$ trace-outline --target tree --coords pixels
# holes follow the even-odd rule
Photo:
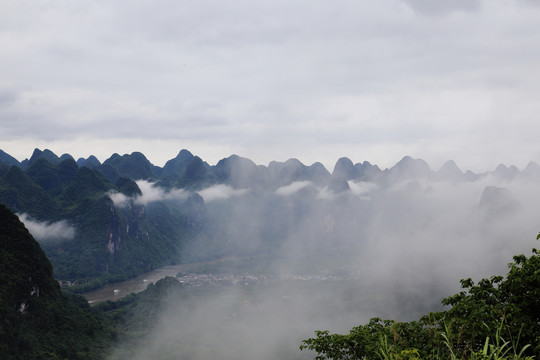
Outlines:
[[[513,350],[513,354],[540,357],[540,255],[537,249],[532,248],[532,256],[517,255],[509,265],[509,271],[505,277],[497,276],[481,280],[476,284],[469,278],[460,281],[463,291],[442,300],[443,304],[452,307],[448,310],[423,316],[419,321],[403,323],[375,318],[365,325],[353,328],[347,335],[331,334],[327,331],[316,331],[316,337],[301,341],[300,350],[308,349],[317,352],[316,360],[330,359],[334,360],[390,358],[403,359],[411,357],[472,357],[492,349],[486,345],[494,335],[499,347],[504,346],[506,351]]]

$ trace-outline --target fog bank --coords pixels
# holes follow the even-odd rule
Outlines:
[[[20,220],[25,226],[36,240],[43,242],[48,242],[57,240],[73,239],[75,235],[75,229],[64,220],[56,222],[41,222],[31,218],[25,213],[21,214],[17,214]]]
[[[255,265],[241,267],[246,276],[254,272],[267,274],[267,280],[212,288],[211,295],[194,297],[191,301],[171,298],[165,311],[157,318],[155,327],[144,346],[134,352],[137,359],[166,358],[172,354],[183,359],[313,359],[313,354],[298,351],[301,340],[313,336],[316,329],[344,332],[377,316],[404,321],[413,320],[428,312],[441,310],[440,300],[459,291],[459,279],[471,277],[475,280],[497,274],[504,275],[513,255],[530,252],[540,228],[540,192],[536,182],[526,178],[517,178],[511,181],[485,176],[473,182],[438,181],[423,179],[387,183],[349,182],[350,190],[336,193],[308,182],[298,182],[273,190],[234,191],[234,196],[204,198],[210,230],[186,251],[212,252],[217,243],[220,251],[233,255],[238,263],[249,257]],[[239,271],[238,267],[219,271]]]

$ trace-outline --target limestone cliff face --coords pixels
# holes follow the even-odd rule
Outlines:
[[[107,273],[120,273],[131,268],[133,272],[137,273],[151,270],[158,266],[167,259],[157,257],[157,258],[148,257],[145,255],[154,253],[156,246],[160,246],[159,242],[153,242],[151,240],[145,206],[135,204],[131,199],[125,206],[117,207],[111,204],[109,215],[110,217],[106,230],[106,247],[108,254],[107,259],[108,263]]]
[[[57,251],[51,256],[55,258],[72,257],[79,251],[86,255],[80,257],[79,272],[64,273],[60,271],[57,275],[61,278],[69,279],[97,276],[107,276],[114,280],[129,277],[174,262],[180,250],[183,240],[181,229],[188,225],[175,220],[168,210],[167,205],[162,203],[157,203],[146,206],[138,204],[133,200],[126,201],[122,206],[116,206],[109,197],[105,196],[85,206],[80,216],[73,219],[77,226],[77,238],[69,242],[64,242],[59,245],[65,249],[60,255]]]
[[[203,230],[206,224],[206,210],[204,202],[199,195],[194,194],[184,201],[177,201],[169,203],[164,201],[156,201],[142,206],[133,199],[127,201],[120,206],[116,205],[108,198],[102,199],[103,207],[107,207],[106,215],[102,218],[94,218],[94,223],[88,225],[85,232],[95,230],[101,237],[89,239],[99,244],[96,253],[99,257],[98,265],[95,269],[96,274],[104,274],[112,276],[131,276],[154,269],[158,267],[186,260],[182,253],[185,245],[192,237]],[[104,214],[104,210],[96,209],[88,215],[95,214]]]
[[[96,278],[105,278],[112,281],[125,279],[161,266],[180,261],[182,247],[187,237],[203,229],[205,222],[204,202],[196,193],[183,201],[168,202],[158,201],[143,205],[136,201],[142,194],[136,183],[131,179],[121,178],[113,185],[100,173],[85,167],[78,169],[73,161],[67,160],[57,165],[48,164],[43,160],[39,160],[27,170],[33,178],[17,167],[13,167],[0,176],[0,203],[4,203],[13,211],[46,225],[56,222],[67,223],[76,235],[69,238],[59,236],[42,241],[41,245],[55,267],[55,276],[62,281],[81,284]],[[74,166],[69,177],[64,176],[66,172],[62,165],[67,161]],[[61,174],[66,180],[62,186],[55,186],[58,182],[47,180],[59,178]],[[48,176],[43,175],[40,169],[46,169]],[[54,186],[43,188],[50,181]],[[34,180],[45,184],[40,187]]]
[[[114,256],[116,253],[120,253],[128,244],[123,240],[128,240],[139,241],[145,243],[149,243],[150,239],[147,223],[147,220],[144,206],[134,204],[131,200],[126,207],[118,208],[111,204],[109,216],[110,216],[111,220],[106,232],[108,241],[107,245],[107,249],[110,254]]]

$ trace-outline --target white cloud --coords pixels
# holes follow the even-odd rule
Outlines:
[[[349,180],[351,181],[348,181],[349,186],[352,193],[359,196],[363,196],[367,195],[372,191],[378,188],[378,184],[371,182],[361,182],[355,181]]]
[[[297,181],[292,183],[278,188],[275,192],[276,194],[284,196],[288,196],[293,194],[306,187],[312,184],[310,181]]]
[[[144,180],[140,180],[136,182],[138,186],[142,193],[142,195],[135,198],[135,202],[140,205],[146,205],[151,202],[169,200],[182,200],[188,197],[189,193],[182,189],[178,189],[166,190],[157,186],[153,183]]]
[[[250,189],[235,189],[227,185],[223,184],[218,184],[202,190],[198,192],[205,202],[208,202],[218,200],[222,200],[227,199],[231,197],[240,196],[247,193]]]
[[[61,240],[70,240],[74,238],[75,234],[75,228],[69,225],[67,221],[64,220],[56,222],[41,222],[31,218],[25,213],[21,214],[18,214],[19,219],[23,222],[26,227],[35,239],[40,241]]]
[[[108,195],[115,205],[116,206],[122,208],[126,207],[129,203],[131,199],[127,196],[122,193],[118,192],[110,192]]]
[[[162,188],[151,182],[144,180],[135,181],[143,194],[131,198],[121,193],[115,192],[110,193],[109,196],[116,206],[123,207],[127,205],[130,201],[134,201],[137,205],[146,205],[150,203],[158,201],[177,200],[184,200],[188,198],[189,192],[183,189],[173,189],[167,190]],[[235,189],[227,185],[222,184],[218,184],[199,191],[198,193],[206,202],[225,199],[236,196],[239,196],[247,193],[250,189]]]

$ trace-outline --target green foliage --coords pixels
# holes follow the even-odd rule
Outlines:
[[[71,203],[77,203],[88,198],[93,199],[103,197],[105,193],[113,188],[113,185],[103,179],[94,171],[85,167],[79,168],[79,170],[73,180],[65,189],[59,198],[64,202]]]
[[[209,166],[202,159],[195,155],[187,164],[184,172],[173,185],[181,188],[200,189],[211,185],[216,183],[216,179],[212,171],[209,170]]]
[[[52,275],[52,266],[39,246],[16,216],[0,204],[0,271],[2,278],[0,285],[0,352],[3,359],[100,359],[111,342],[109,332],[89,307],[86,301],[74,295],[66,295],[62,293],[58,284]]]
[[[149,284],[145,291],[136,294],[133,293],[117,301],[108,301],[96,305],[94,309],[100,316],[110,329],[117,345],[114,354],[108,358],[112,360],[126,360],[131,359],[135,356],[134,349],[139,348],[140,344],[148,340],[148,336],[152,333],[156,320],[163,311],[169,300],[180,301],[183,303],[189,300],[190,295],[186,288],[176,279],[171,277],[167,277],[154,284]]]
[[[112,168],[116,171],[108,171],[111,175],[115,173],[115,176],[110,180],[116,181],[118,176],[136,180],[141,179],[152,179],[156,178],[156,173],[160,170],[151,164],[141,152],[134,152],[131,154],[126,154],[122,156],[118,154],[114,154],[102,164],[103,166]]]
[[[15,159],[15,158],[1,150],[0,151],[0,166],[5,164],[7,168],[14,165],[17,166],[21,166],[20,165],[19,161]]]
[[[355,327],[347,335],[331,334],[327,331],[316,331],[316,337],[304,340],[300,348],[301,350],[308,349],[318,352],[317,360],[330,359],[360,359],[364,358],[375,359],[385,354],[389,356],[390,352],[393,358],[411,357],[416,352],[422,357],[427,357],[433,355],[433,350],[440,346],[439,332],[439,324],[436,320],[438,314],[432,314],[417,321],[411,322],[399,322],[377,318],[371,319],[368,324]]]
[[[392,321],[382,320],[378,318],[374,318],[366,325],[355,327],[347,335],[331,334],[327,330],[323,331],[318,330],[315,332],[318,337],[304,340],[300,348],[301,350],[308,349],[316,351],[319,355],[314,358],[318,360],[329,359],[360,359],[364,357],[375,357],[379,349],[379,340],[381,336],[385,338],[391,334],[391,329]]]
[[[127,196],[131,196],[142,195],[142,193],[137,184],[132,180],[128,178],[120,178],[116,181],[115,185],[118,190],[122,193]]]
[[[62,161],[49,152],[36,151],[26,171],[14,165],[0,174],[0,201],[13,211],[19,213],[26,213],[33,219],[47,223],[65,221],[76,230],[74,239],[60,238],[43,241],[41,245],[54,266],[55,277],[63,281],[63,285],[75,291],[86,291],[100,287],[110,282],[121,281],[147,271],[180,261],[184,238],[192,234],[191,229],[197,230],[200,225],[191,219],[196,213],[192,211],[188,200],[184,210],[182,205],[174,205],[182,210],[168,211],[172,204],[158,203],[145,206],[138,205],[133,199],[127,201],[125,206],[116,206],[109,197],[110,191],[120,192],[129,197],[141,196],[141,191],[132,179],[119,177],[114,185],[101,173],[86,167],[79,168],[74,160],[69,158]],[[146,171],[152,168],[142,154],[136,153],[129,156],[112,156],[110,163],[125,171],[133,161]]]
[[[27,169],[26,173],[31,179],[51,196],[58,196],[63,191],[64,187],[70,183],[75,177],[78,171],[78,167],[74,160],[70,159],[64,160],[57,165],[54,165],[42,158],[40,158]]]
[[[28,166],[30,166],[36,162],[41,159],[45,160],[52,164],[58,164],[61,160],[58,156],[48,149],[46,149],[42,151],[36,148],[33,153],[28,163]]]
[[[59,213],[60,205],[52,198],[40,187],[33,182],[31,178],[18,167],[13,166],[0,178],[0,202],[8,207],[15,212],[24,212],[37,219],[44,219],[53,217]]]
[[[530,257],[519,255],[514,257],[514,262],[509,264],[509,271],[505,277],[497,276],[481,280],[476,284],[470,279],[461,280],[462,292],[444,299],[442,303],[451,307],[449,310],[424,316],[418,321],[402,323],[374,318],[367,324],[353,328],[349,334],[332,334],[327,331],[315,331],[316,337],[303,340],[300,350],[308,349],[317,352],[316,360],[331,359],[335,360],[348,359],[407,359],[411,358],[450,359],[472,358],[477,359],[522,359],[540,356],[540,255],[537,249],[533,249]]]
[[[532,249],[532,255],[528,258],[524,255],[514,256],[514,262],[509,265],[509,271],[505,278],[498,276],[480,280],[476,286],[471,279],[462,280],[462,287],[467,290],[443,300],[443,304],[453,307],[446,313],[450,318],[455,319],[456,325],[460,327],[467,346],[477,350],[482,344],[487,335],[486,326],[491,329],[497,328],[498,324],[503,324],[503,330],[514,346],[519,339],[523,343],[534,345],[532,350],[538,357],[540,353],[540,256],[537,249]]]

